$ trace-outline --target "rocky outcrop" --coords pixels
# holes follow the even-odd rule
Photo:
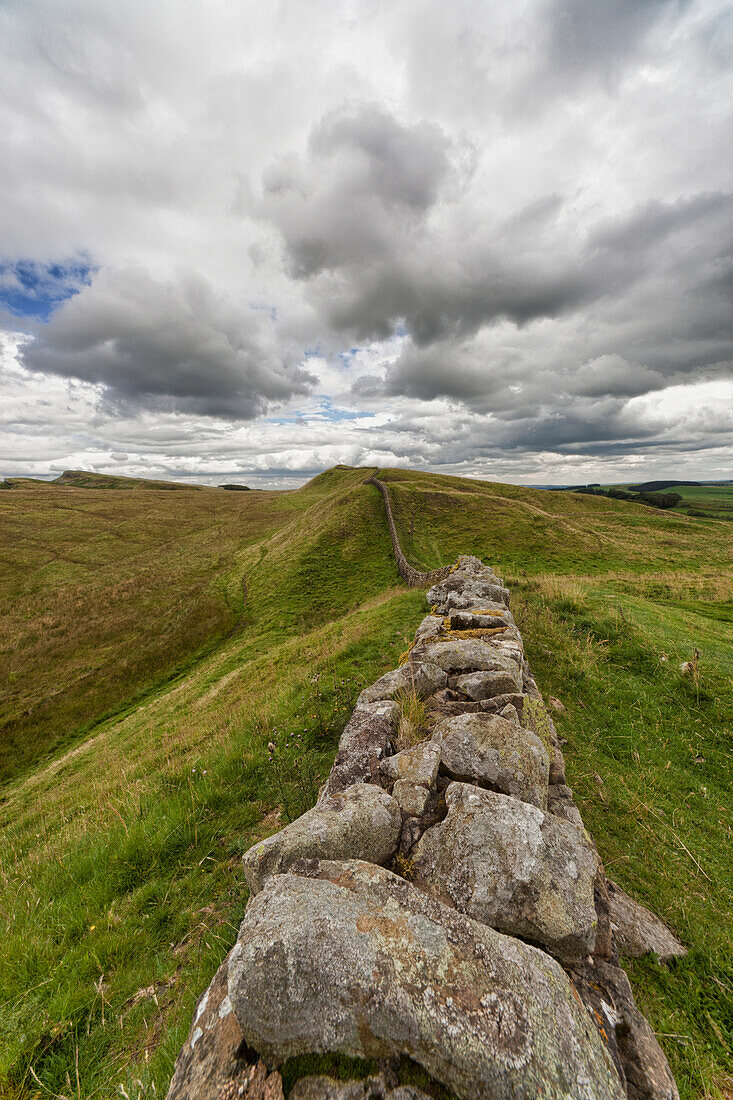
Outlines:
[[[640,907],[610,883],[574,803],[558,738],[526,660],[503,582],[476,558],[462,557],[427,593],[432,611],[421,623],[405,663],[363,691],[341,738],[333,768],[315,808],[244,855],[251,895],[236,945],[201,1001],[169,1091],[169,1100],[278,1099],[279,1067],[292,1056],[331,1053],[381,1060],[379,1076],[347,1082],[305,1072],[290,1092],[290,1100],[423,1100],[417,1090],[398,1084],[398,1059],[410,1058],[459,1100],[561,1100],[678,1100],[670,1068],[619,964],[617,944],[663,943]],[[412,746],[397,752],[401,707],[411,695],[423,700],[424,721]]]

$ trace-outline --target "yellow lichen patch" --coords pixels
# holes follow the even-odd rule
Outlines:
[[[506,612],[502,610],[490,609],[476,609],[469,612],[473,615],[486,615],[496,617],[500,617]]]

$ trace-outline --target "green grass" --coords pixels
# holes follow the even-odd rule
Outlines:
[[[248,546],[289,519],[290,513],[280,504],[285,495],[139,491],[124,495],[112,490],[64,490],[46,485],[28,491],[18,490],[0,494],[0,682],[5,686],[0,703],[0,782],[70,742],[102,718],[184,668],[195,655],[236,627],[242,603],[242,553]]]
[[[709,518],[721,520],[733,520],[733,483],[719,485],[715,484],[691,485],[673,485],[660,492],[675,492],[683,498],[674,506],[673,511],[687,515],[702,512],[704,516],[695,518]],[[636,491],[636,486],[632,483],[621,485],[608,485],[603,488],[621,488]]]
[[[26,630],[34,631],[61,571],[48,565],[62,519],[45,498],[53,492],[73,514],[65,517],[70,588],[95,575],[99,599],[115,580],[112,519],[146,529],[146,513],[159,523],[138,560],[143,579],[156,545],[181,568],[168,597],[196,573],[232,614],[184,653],[185,672],[167,681],[163,663],[139,702],[139,682],[130,679],[117,713],[71,741],[5,784],[0,810],[0,921],[8,930],[0,943],[0,1093],[18,1097],[65,1096],[163,1096],[196,1000],[234,940],[247,896],[238,858],[249,845],[308,807],[329,768],[340,731],[359,688],[396,664],[425,609],[423,593],[399,585],[379,494],[362,483],[367,470],[334,469],[294,493],[124,493],[34,488],[14,514],[15,532],[33,529],[33,551],[41,564],[37,588],[24,596]],[[731,765],[731,582],[719,563],[730,558],[730,525],[687,519],[609,500],[386,470],[405,551],[415,566],[435,567],[466,551],[488,560],[513,586],[513,604],[540,687],[567,706],[557,720],[577,801],[613,878],[658,912],[695,950],[669,968],[645,961],[632,965],[637,994],[672,1061],[684,1098],[719,1096],[733,1063],[726,1041],[733,1026],[731,827],[733,808]],[[150,638],[167,623],[166,601],[131,584],[116,608]],[[699,687],[678,670],[697,647],[701,651]],[[250,593],[241,611],[242,572]],[[266,745],[272,739],[279,746],[270,764]],[[33,518],[42,499],[46,524]],[[122,558],[134,580],[135,557]]]

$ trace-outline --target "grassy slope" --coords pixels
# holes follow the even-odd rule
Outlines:
[[[423,595],[398,586],[377,491],[361,485],[365,471],[331,470],[298,492],[273,497],[287,514],[231,551],[231,573],[219,573],[225,590],[246,568],[250,592],[241,627],[179,680],[96,730],[93,737],[9,787],[0,812],[0,917],[11,930],[0,946],[0,1084],[33,1096],[33,1069],[48,1090],[81,1096],[162,1095],[196,997],[234,938],[246,898],[237,857],[254,839],[309,805],[332,757],[339,730],[359,687],[395,663],[423,610]],[[730,552],[729,524],[677,518],[601,499],[388,471],[406,551],[416,565],[434,566],[467,551],[493,562],[514,584],[514,604],[540,685],[567,705],[557,722],[568,741],[567,766],[586,819],[615,878],[660,912],[696,950],[671,970],[647,962],[635,965],[637,987],[675,1065],[685,1097],[700,1095],[733,1066],[723,1041],[732,1028],[733,976],[725,947],[733,932],[730,866],[731,590],[714,565]],[[697,644],[702,651],[700,695],[677,668]],[[250,494],[226,494],[228,507],[250,501]],[[274,765],[266,759],[269,739],[279,743]]]
[[[0,706],[0,781],[71,740],[83,729],[173,672],[201,648],[234,627],[241,605],[241,570],[236,567],[244,548],[289,518],[286,494],[135,491],[123,500],[116,490],[63,490],[45,485],[29,491],[16,490],[0,495],[0,681],[5,686]]]

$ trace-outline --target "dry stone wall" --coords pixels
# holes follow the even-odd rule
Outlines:
[[[503,581],[475,557],[464,557],[428,591],[429,612],[420,625],[405,663],[363,691],[343,734],[331,773],[314,809],[246,853],[243,866],[251,894],[237,942],[198,1005],[190,1034],[177,1062],[168,1100],[284,1097],[279,1067],[293,1056],[334,1052],[380,1062],[380,1073],[361,1082],[306,1074],[290,1089],[289,1100],[426,1100],[417,1088],[399,1084],[395,1067],[406,1055],[459,1100],[674,1100],[679,1096],[669,1066],[646,1019],[640,1014],[618,955],[613,928],[628,910],[607,882],[598,852],[584,828],[567,782],[559,739],[528,665]]]
[[[447,566],[430,572],[420,572],[410,565],[401,548],[392,509],[387,486],[375,476],[371,476],[363,483],[374,485],[379,491],[383,497],[393,551],[399,573],[402,578],[409,587],[421,587],[425,588],[442,580],[449,574],[451,567]]]

